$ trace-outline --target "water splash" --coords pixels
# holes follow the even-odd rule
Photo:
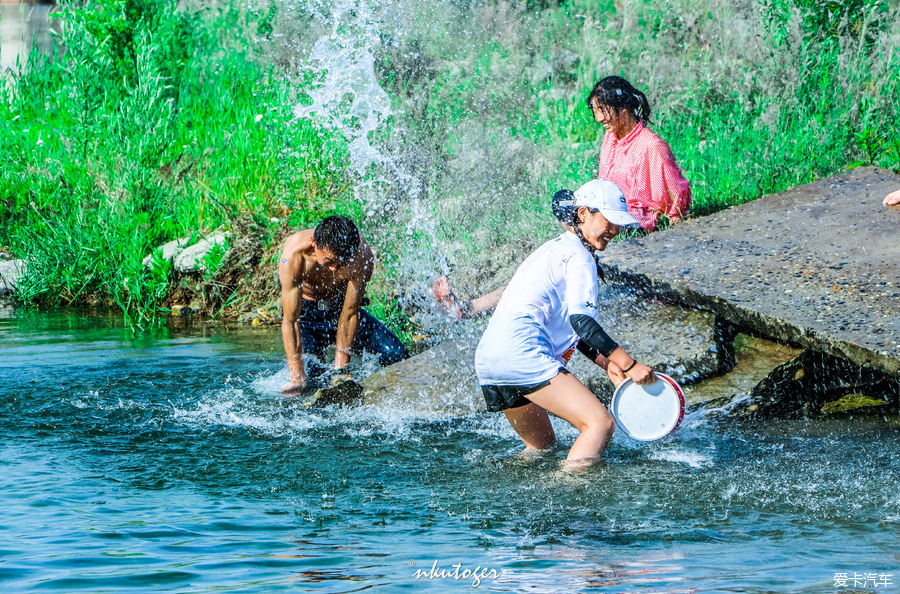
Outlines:
[[[369,135],[383,126],[393,113],[389,96],[380,86],[374,68],[375,61],[374,48],[379,41],[373,4],[366,2],[359,3],[349,0],[341,0],[331,4],[332,31],[315,42],[309,57],[310,69],[317,74],[319,81],[306,91],[313,104],[295,106],[294,115],[299,118],[315,117],[330,127],[343,133],[349,141],[352,168],[362,178],[369,172],[371,166],[391,166],[391,160],[370,143]],[[381,177],[374,180],[389,183],[394,180]],[[400,179],[409,180],[409,176],[400,173]]]
[[[382,38],[389,27],[381,17],[381,12],[398,8],[374,2],[359,2],[340,0],[329,5],[330,30],[315,41],[305,66],[313,74],[314,81],[306,90],[309,100],[293,109],[296,118],[311,118],[342,135],[348,141],[355,198],[366,216],[364,230],[370,244],[388,253],[403,254],[390,265],[396,284],[393,288],[402,307],[411,306],[424,318],[416,321],[430,329],[429,334],[453,335],[452,329],[442,315],[429,314],[430,284],[437,275],[435,270],[447,275],[450,267],[435,246],[440,245],[436,233],[438,222],[428,201],[426,183],[414,173],[415,169],[404,155],[412,149],[401,140],[406,120],[401,103],[393,104],[389,95],[381,86],[376,69],[376,55],[383,45]]]
[[[402,208],[396,202],[402,199],[407,237],[422,232],[434,237],[435,224],[430,221],[429,210],[421,199],[424,184],[407,170],[386,144],[373,142],[372,136],[400,126],[401,113],[396,111],[387,92],[382,88],[375,70],[376,53],[381,45],[381,21],[378,12],[381,7],[378,3],[341,0],[330,6],[331,31],[316,40],[308,58],[307,66],[317,79],[306,91],[312,103],[296,105],[293,112],[297,118],[313,118],[343,135],[348,142],[357,199],[364,204],[367,217],[389,215]]]

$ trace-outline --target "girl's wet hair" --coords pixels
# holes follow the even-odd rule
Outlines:
[[[637,118],[646,124],[650,123],[651,108],[644,93],[636,89],[624,78],[617,76],[609,76],[599,81],[588,95],[587,104],[590,110],[592,101],[595,97],[600,106],[607,106],[616,110],[623,108],[634,114]]]
[[[569,222],[574,229],[576,235],[584,246],[594,259],[598,274],[598,278],[606,285],[605,275],[598,256],[597,255],[595,249],[584,237],[580,226],[582,223],[578,215],[578,207],[573,207],[571,214],[571,219]],[[600,210],[587,207],[590,212],[595,213]]]
[[[570,190],[564,189],[556,192],[553,196],[551,202],[551,209],[554,215],[559,222],[569,224],[571,223],[572,213],[576,199],[574,193]]]

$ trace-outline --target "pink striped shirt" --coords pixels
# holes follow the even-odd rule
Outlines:
[[[660,215],[664,214],[673,223],[688,215],[691,203],[691,191],[689,182],[684,178],[668,144],[639,121],[635,128],[620,141],[614,133],[606,133],[602,144],[598,177],[611,181],[619,186],[625,196],[629,213],[639,221],[642,229],[656,231]]]

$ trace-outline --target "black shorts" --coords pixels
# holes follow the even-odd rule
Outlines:
[[[489,412],[497,412],[509,409],[518,408],[529,404],[532,402],[525,397],[549,385],[551,381],[547,380],[545,381],[531,385],[481,385],[484,398]],[[569,374],[568,370],[560,366],[559,372]]]

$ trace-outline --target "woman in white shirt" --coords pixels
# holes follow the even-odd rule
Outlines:
[[[567,461],[578,461],[577,466],[587,466],[600,457],[614,430],[614,420],[597,397],[564,368],[576,348],[603,368],[616,385],[628,377],[642,385],[652,383],[656,378],[650,368],[635,361],[605,333],[597,322],[597,270],[592,250],[604,250],[623,225],[636,225],[637,221],[627,212],[624,196],[615,183],[595,179],[576,191],[571,230],[544,244],[524,261],[505,290],[477,349],[475,359],[476,372],[489,410],[503,412],[528,449],[547,449],[556,442],[548,411],[570,423],[581,433],[568,452]]]

